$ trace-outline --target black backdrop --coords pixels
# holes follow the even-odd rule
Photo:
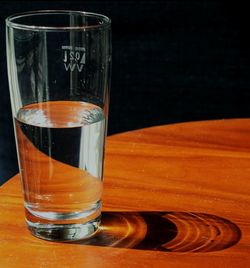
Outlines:
[[[5,17],[13,13],[41,9],[66,9],[90,11],[104,14],[112,18],[113,38],[113,64],[111,98],[108,134],[112,134],[125,131],[149,126],[179,122],[201,120],[243,117],[250,117],[250,75],[250,53],[248,8],[244,1],[224,1],[200,0],[132,1],[93,1],[0,1],[0,8],[0,137],[0,184],[18,171],[16,158],[7,79],[5,44]]]

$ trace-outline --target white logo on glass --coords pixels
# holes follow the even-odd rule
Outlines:
[[[64,66],[66,71],[70,71],[72,72],[76,70],[79,72],[81,72],[82,71],[86,61],[85,52],[85,48],[81,47],[66,46],[62,46],[63,51],[63,58]]]

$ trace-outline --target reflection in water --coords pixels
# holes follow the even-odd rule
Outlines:
[[[223,250],[236,244],[241,239],[241,231],[234,223],[226,219],[213,215],[202,213],[174,212],[103,212],[102,217],[102,225],[100,231],[93,237],[85,241],[85,240],[74,242],[82,245],[105,246],[123,248],[129,248],[145,250],[151,250],[171,252],[207,252]]]

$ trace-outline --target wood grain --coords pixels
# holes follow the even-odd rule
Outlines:
[[[23,204],[18,174],[0,188],[0,267],[143,267],[250,267],[250,217],[248,212],[250,204],[250,119],[234,119],[227,120],[207,121],[160,126],[133,131],[108,137],[106,152],[103,202],[104,208],[102,228],[98,234],[92,239],[69,244],[47,242],[31,236],[25,226]]]

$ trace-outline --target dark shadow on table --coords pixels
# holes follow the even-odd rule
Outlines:
[[[103,212],[102,219],[102,225],[99,232],[93,237],[87,240],[72,242],[77,244],[99,246],[105,246],[121,248],[128,248],[142,250],[149,250],[171,252],[209,252],[222,250],[230,247],[236,244],[241,239],[241,232],[238,226],[229,220],[213,215],[202,213],[180,212]]]

